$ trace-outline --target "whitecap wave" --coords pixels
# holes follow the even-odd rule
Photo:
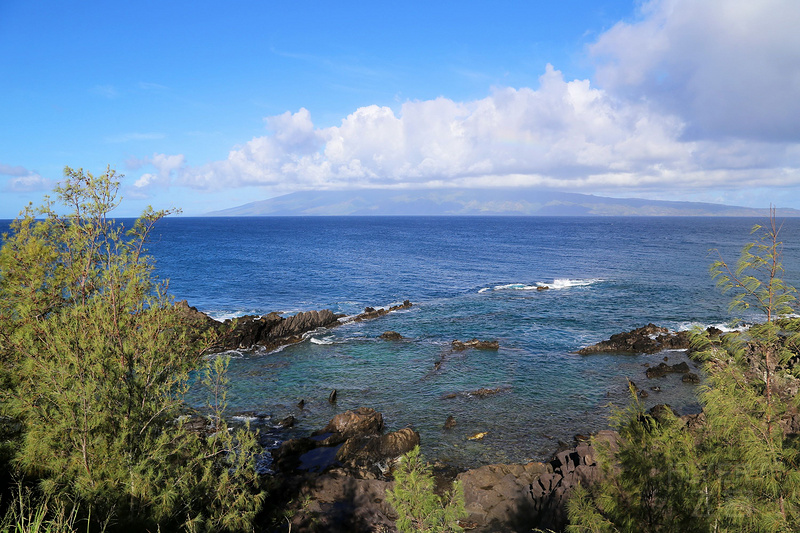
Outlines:
[[[724,333],[735,332],[741,332],[747,330],[751,324],[743,323],[732,324],[730,323],[723,323],[705,324],[697,322],[687,322],[678,324],[677,331],[691,331],[697,329],[706,330],[709,328],[716,328]]]
[[[588,286],[605,281],[602,279],[573,279],[563,278],[561,279],[554,279],[553,283],[548,286],[552,289],[562,289],[574,287],[581,287]]]
[[[592,285],[605,280],[599,279],[579,279],[557,278],[550,282],[535,282],[534,284],[516,283],[497,285],[490,287],[485,287],[478,290],[478,293],[483,293],[491,291],[506,291],[510,290],[531,291],[536,291],[546,289],[552,289],[557,290],[575,287],[582,287]]]
[[[203,312],[210,317],[215,320],[222,322],[226,320],[231,320],[245,316],[252,315],[259,315],[255,310],[209,310]]]
[[[321,345],[329,345],[334,344],[333,337],[334,336],[330,336],[326,337],[320,337],[322,338],[315,337],[311,337],[310,340],[311,343]]]

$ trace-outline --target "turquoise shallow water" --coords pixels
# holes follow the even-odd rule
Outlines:
[[[673,364],[686,358],[681,352],[634,356],[607,355],[579,356],[572,353],[579,348],[651,322],[677,330],[729,322],[728,299],[716,291],[707,272],[712,247],[734,262],[756,220],[731,218],[345,218],[173,218],[158,223],[150,249],[157,262],[157,275],[170,280],[170,293],[217,318],[279,311],[287,314],[325,308],[351,315],[368,306],[387,306],[410,298],[415,306],[373,321],[348,324],[311,335],[303,342],[275,352],[234,353],[230,368],[230,408],[270,415],[268,425],[291,413],[297,418],[296,428],[281,437],[308,433],[323,426],[337,412],[366,405],[382,412],[390,430],[410,425],[420,431],[425,455],[462,466],[545,458],[572,436],[606,427],[610,404],[623,405],[627,399],[627,378],[646,389],[657,384],[663,392],[650,394],[647,404],[668,403],[683,411],[697,410],[693,386],[680,383],[678,375],[647,381],[644,364],[658,364],[666,355]],[[788,219],[784,227],[786,279],[800,283],[800,219]],[[452,352],[452,339],[498,339],[500,350]],[[387,329],[401,333],[407,339],[389,343],[377,337]],[[482,388],[501,388],[499,393],[479,399],[466,393]],[[448,415],[456,416],[457,427],[448,433],[441,428]],[[326,401],[332,389],[339,390],[335,407]],[[467,441],[467,436],[486,431],[482,441]],[[189,399],[201,405],[199,394]],[[295,406],[302,398],[306,409]]]

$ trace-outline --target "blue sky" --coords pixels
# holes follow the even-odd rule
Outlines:
[[[785,0],[522,1],[365,3],[361,2],[66,2],[0,0],[0,218],[12,218],[29,200],[37,204],[69,166],[99,173],[109,165],[124,174],[122,215],[135,215],[146,205],[183,208],[184,214],[195,215],[298,190],[449,187],[534,187],[605,195],[719,202],[756,207],[770,205],[800,208],[800,19],[800,2]]]

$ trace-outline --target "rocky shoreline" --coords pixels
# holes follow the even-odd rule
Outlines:
[[[284,510],[285,518],[277,530],[348,532],[396,531],[394,510],[386,503],[386,490],[392,487],[391,472],[396,460],[420,443],[421,435],[411,427],[385,433],[382,414],[366,406],[336,414],[326,426],[303,437],[286,440],[271,450],[273,473],[272,505]],[[455,479],[462,481],[468,516],[461,525],[466,529],[481,533],[500,531],[529,531],[534,527],[561,530],[566,524],[566,502],[573,487],[600,479],[595,443],[604,442],[613,449],[619,436],[614,431],[606,430],[595,434],[592,439],[577,435],[572,445],[565,445],[548,461],[523,464],[494,464],[460,472],[442,464],[433,464],[439,483],[444,488]],[[291,317],[283,317],[276,313],[221,322],[212,319],[183,301],[175,304],[197,334],[211,330],[218,339],[206,349],[208,353],[261,348],[270,350],[302,341],[306,333],[352,321],[370,320],[413,306],[407,299],[403,304],[386,309],[367,308],[354,318],[335,314],[328,310],[303,312]],[[605,353],[630,354],[651,354],[666,350],[689,350],[689,335],[649,324],[576,351],[582,355]],[[683,382],[696,383],[699,379],[685,363],[670,365],[663,363],[645,370],[645,376],[650,379],[677,372],[693,377]],[[472,340],[451,342],[453,352],[469,349],[498,350],[497,341]],[[501,393],[504,389],[480,389],[462,394],[480,397]],[[404,340],[398,332],[386,332],[380,337],[388,341]],[[288,418],[278,423],[277,431],[291,427],[295,420]],[[455,426],[455,420],[447,419],[444,428]],[[648,393],[631,384],[643,398]],[[669,406],[655,406],[655,411]]]
[[[246,350],[258,347],[268,350],[274,350],[283,346],[297,343],[303,340],[303,335],[321,328],[328,329],[350,322],[358,322],[378,318],[397,311],[411,308],[413,304],[408,300],[387,309],[368,307],[360,314],[349,317],[343,314],[336,314],[329,310],[301,312],[289,317],[284,317],[275,311],[262,316],[250,315],[222,322],[216,320],[190,306],[185,299],[175,304],[176,309],[182,314],[185,323],[196,337],[206,333],[214,333],[214,340],[206,349],[206,353],[217,353],[230,350]]]

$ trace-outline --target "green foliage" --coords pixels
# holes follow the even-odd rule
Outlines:
[[[784,271],[782,264],[782,254],[783,244],[779,237],[780,229],[775,217],[775,209],[771,208],[767,228],[756,224],[752,229],[751,234],[761,232],[757,240],[745,245],[734,270],[720,257],[710,265],[710,273],[723,293],[732,292],[731,309],[747,309],[754,304],[765,316],[768,323],[779,315],[792,313],[792,303],[796,300],[796,289],[785,283],[781,277]]]
[[[203,365],[203,343],[187,336],[181,317],[166,294],[166,286],[152,281],[153,264],[146,255],[145,242],[155,223],[169,212],[147,210],[128,231],[107,216],[117,205],[118,180],[113,169],[99,176],[66,168],[64,184],[55,189],[59,201],[71,211],[59,216],[49,198],[41,208],[27,207],[13,224],[0,251],[0,358],[4,388],[0,410],[21,422],[22,430],[13,462],[23,474],[37,478],[43,497],[64,505],[72,501],[102,520],[112,516],[121,523],[204,530],[245,530],[264,499],[254,469],[255,437],[246,432],[229,433],[224,426],[208,439],[187,429],[180,420],[190,373]]]
[[[592,487],[579,487],[568,502],[569,531],[574,533],[585,532],[637,531],[665,532],[706,531],[704,501],[695,497],[703,491],[702,483],[703,473],[701,465],[695,459],[695,442],[680,420],[670,411],[661,412],[657,419],[645,412],[636,394],[632,389],[630,406],[614,414],[613,423],[620,435],[619,449],[614,451],[607,441],[596,441],[594,445],[604,475],[602,481]]]
[[[639,531],[730,531],[775,532],[800,530],[800,452],[797,439],[786,433],[782,424],[794,399],[786,395],[787,365],[797,350],[798,320],[777,320],[782,315],[790,313],[796,290],[779,278],[783,270],[780,259],[782,245],[773,212],[767,227],[755,242],[746,245],[736,268],[731,270],[721,257],[710,269],[722,290],[734,292],[732,306],[744,310],[753,304],[764,314],[765,322],[751,327],[745,332],[711,340],[706,333],[697,333],[693,340],[696,357],[704,361],[708,380],[700,395],[706,423],[691,429],[669,414],[657,420],[643,412],[637,401],[616,420],[621,439],[618,452],[599,455],[607,477],[599,484],[576,491],[568,506],[572,532]]]
[[[394,508],[398,515],[396,522],[398,528],[402,533],[425,532],[436,533],[459,532],[463,529],[458,524],[458,520],[466,517],[463,489],[459,481],[454,482],[452,490],[442,497],[434,493],[434,479],[429,465],[425,463],[418,446],[402,458],[394,476],[395,483],[393,488],[387,491],[387,500]]]

